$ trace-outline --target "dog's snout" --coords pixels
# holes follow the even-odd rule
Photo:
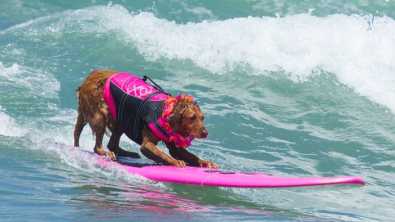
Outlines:
[[[202,138],[206,138],[208,136],[208,132],[207,129],[203,129],[201,132],[201,136]]]

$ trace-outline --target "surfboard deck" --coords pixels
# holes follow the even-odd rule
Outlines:
[[[365,185],[365,181],[361,178],[352,176],[330,177],[285,177],[259,173],[238,172],[226,170],[205,168],[201,167],[193,167],[189,166],[182,168],[172,166],[156,164],[155,162],[148,160],[142,162],[138,162],[142,159],[133,160],[133,158],[119,158],[116,164],[118,164],[129,173],[138,175],[154,181],[195,185],[206,186],[231,187],[248,188],[274,188],[297,187],[328,186],[330,185],[335,186],[340,185],[350,187],[356,187]],[[96,158],[97,163],[105,167],[115,162],[100,157]]]

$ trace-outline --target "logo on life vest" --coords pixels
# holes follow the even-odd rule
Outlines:
[[[137,97],[141,99],[143,99],[147,96],[151,94],[153,90],[153,87],[147,84],[146,86],[133,84],[132,87],[127,89],[127,94],[131,95],[132,96]]]

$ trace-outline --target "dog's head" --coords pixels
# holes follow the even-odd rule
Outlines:
[[[168,122],[173,132],[178,133],[183,137],[188,137],[188,136],[196,138],[205,139],[208,135],[208,131],[203,122],[204,116],[200,108],[196,102],[192,102],[181,98],[176,103],[173,110],[172,114],[168,117]]]

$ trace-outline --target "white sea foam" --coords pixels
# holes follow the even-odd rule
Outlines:
[[[387,17],[382,17],[333,15],[323,18],[319,18],[306,14],[277,18],[266,17],[260,18],[239,18],[222,21],[197,23],[180,24],[156,18],[152,13],[143,13],[130,18],[122,29],[126,34],[125,40],[135,45],[148,60],[156,60],[161,58],[185,60],[191,60],[198,66],[213,73],[223,74],[241,67],[255,75],[269,75],[273,72],[283,71],[295,82],[306,81],[312,76],[322,71],[335,74],[339,82],[345,84],[359,94],[368,98],[375,102],[386,106],[395,112],[395,61],[395,39],[393,34],[395,30],[395,21]]]
[[[154,61],[165,58],[171,60],[191,61],[197,66],[213,73],[225,75],[230,72],[240,69],[244,70],[247,75],[277,75],[284,72],[293,82],[308,81],[310,77],[324,72],[336,75],[339,82],[346,85],[354,91],[376,103],[386,106],[395,113],[395,61],[395,22],[392,18],[354,15],[349,16],[340,14],[332,15],[325,17],[316,17],[308,13],[283,17],[257,17],[237,18],[220,21],[180,24],[155,17],[153,13],[141,12],[135,15],[119,5],[108,5],[88,8],[74,11],[68,11],[53,16],[54,22],[48,24],[52,17],[46,17],[45,22],[46,32],[37,31],[43,28],[35,22],[33,23],[37,28],[36,34],[45,35],[55,32],[60,33],[79,33],[84,36],[88,33],[114,33],[118,37],[113,41],[118,41],[130,47],[136,47],[147,60]],[[29,22],[18,27],[29,26]]]
[[[11,117],[5,113],[6,110],[0,106],[0,135],[7,136],[16,137],[20,137],[24,135],[26,131],[16,123],[14,118]]]
[[[35,69],[15,63],[9,66],[5,66],[0,60],[0,80],[2,80],[0,84],[1,87],[6,87],[2,85],[7,83],[13,87],[25,90],[29,90],[31,95],[35,95],[46,98],[57,98],[58,96],[57,92],[60,90],[60,83],[52,74],[41,71],[42,70]],[[8,90],[11,86],[7,86]],[[43,87],[45,86],[51,86],[49,87]]]
[[[38,126],[36,125],[37,121],[32,121],[29,117],[19,116],[16,114],[9,113],[7,109],[8,106],[13,107],[20,102],[16,100],[26,101],[27,98],[20,97],[25,95],[29,96],[28,100],[34,100],[37,98],[57,98],[58,96],[57,92],[60,90],[60,84],[55,77],[48,73],[15,63],[11,65],[4,65],[0,60],[0,92],[3,92],[0,98],[0,135],[19,137],[23,136],[32,129],[36,129]],[[34,105],[39,106],[39,104],[32,103],[30,108],[34,109]],[[23,106],[27,106],[28,102],[22,102]],[[11,99],[7,97],[11,95]]]
[[[237,18],[220,21],[180,24],[156,17],[151,13],[142,12],[135,15],[119,5],[108,5],[67,12],[67,20],[61,20],[59,24],[52,25],[59,31],[71,25],[77,25],[85,28],[80,31],[86,33],[116,33],[118,41],[131,47],[136,47],[147,60],[154,61],[165,58],[171,60],[191,61],[197,66],[216,74],[226,75],[230,72],[241,69],[249,75],[277,75],[284,72],[293,82],[308,81],[310,77],[322,73],[333,73],[337,78],[339,82],[346,85],[357,93],[379,104],[386,106],[395,113],[395,61],[395,22],[392,18],[354,15],[349,16],[340,14],[332,15],[325,17],[316,17],[308,13],[283,17],[257,17]],[[98,24],[92,26],[92,20]]]

